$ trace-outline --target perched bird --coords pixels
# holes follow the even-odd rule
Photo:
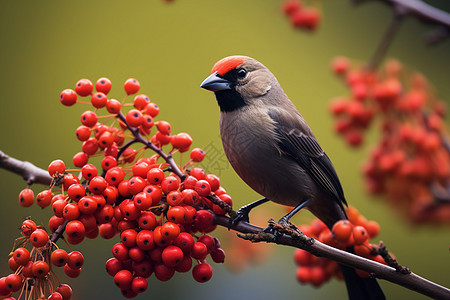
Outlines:
[[[283,205],[296,207],[279,221],[286,222],[303,207],[310,211],[330,228],[339,220],[347,218],[343,205],[347,205],[341,185],[332,163],[319,144],[308,124],[285,93],[274,75],[263,64],[252,58],[245,56],[231,56],[222,59],[215,64],[209,77],[204,80],[201,87],[214,92],[220,109],[220,130],[224,150],[230,163],[239,176],[254,190],[265,197],[238,210],[238,219],[248,220],[248,213],[252,208],[269,200]],[[375,278],[360,278],[352,268],[341,266],[347,286],[349,299],[386,299]]]

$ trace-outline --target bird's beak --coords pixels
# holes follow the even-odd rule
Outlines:
[[[231,89],[231,82],[225,79],[218,76],[218,72],[215,72],[209,76],[201,83],[200,87],[211,91],[215,92],[223,90],[227,90]]]

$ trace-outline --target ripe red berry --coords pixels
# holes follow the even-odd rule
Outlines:
[[[60,101],[63,105],[67,106],[71,106],[75,104],[77,99],[77,96],[74,90],[70,89],[66,89],[62,91],[60,95]]]
[[[138,277],[134,277],[131,283],[131,290],[137,294],[142,293],[146,291],[148,287],[148,283],[146,279],[144,277],[136,276]]]
[[[22,285],[22,278],[20,275],[16,274],[11,274],[6,277],[5,282],[7,286],[10,291],[15,292],[21,289]]]
[[[101,176],[96,176],[92,178],[89,183],[89,189],[92,193],[97,194],[101,194],[106,189],[107,185],[107,181]]]
[[[76,203],[69,203],[64,207],[63,214],[63,218],[66,220],[75,220],[79,217],[80,213],[78,206]]]
[[[134,127],[138,127],[144,122],[144,118],[142,114],[139,110],[135,109],[131,109],[126,115],[126,121],[129,126]]]
[[[91,94],[93,90],[93,85],[91,81],[87,79],[80,79],[76,84],[75,88],[75,92],[79,95],[83,97],[87,96]]]
[[[94,213],[97,209],[97,202],[90,196],[83,196],[78,203],[78,207],[81,213],[89,215]]]
[[[183,133],[185,132],[181,133],[180,133],[172,137],[171,142],[172,146],[177,149],[179,149],[180,152],[185,152],[188,150],[192,143],[192,139],[190,135],[187,133]]]
[[[153,230],[157,225],[158,227],[157,222],[155,215],[150,211],[143,211],[138,219],[138,221],[139,227],[142,229]]]
[[[140,94],[140,95],[135,96],[134,101],[134,107],[139,110],[144,110],[146,106],[150,103],[150,100],[148,96],[144,94]]]
[[[204,243],[200,242],[195,242],[193,246],[192,245],[191,253],[190,253],[193,258],[198,259],[200,260],[205,258],[207,256],[208,252],[207,246]]]
[[[82,124],[90,128],[94,127],[97,123],[98,118],[96,113],[92,111],[88,110],[84,112],[83,112],[80,117],[81,121]]]
[[[21,227],[21,233],[25,236],[30,236],[32,232],[34,232],[35,231],[37,227],[34,221],[30,220],[24,220]]]
[[[114,167],[106,171],[105,179],[109,185],[116,186],[121,182],[122,182],[125,176],[125,171],[120,167]]]
[[[109,99],[106,104],[107,111],[112,114],[118,114],[121,110],[121,104],[118,100],[114,99]]]
[[[190,158],[195,162],[201,162],[204,158],[206,154],[205,151],[199,148],[194,148],[191,152],[190,154]]]
[[[201,232],[209,232],[212,230],[213,224],[213,216],[210,211],[204,210],[200,210],[196,212],[194,222],[197,229]]]
[[[145,113],[153,118],[154,118],[159,114],[159,110],[160,110],[158,106],[154,103],[149,103],[145,108]]]
[[[174,267],[182,261],[184,255],[182,250],[179,247],[171,245],[163,249],[162,256],[162,260],[165,265],[169,267]]]
[[[128,270],[121,270],[115,274],[114,277],[114,281],[116,285],[117,286],[121,289],[124,290],[128,289],[131,287],[131,283],[133,278],[132,273]]]
[[[145,251],[147,251],[151,250],[155,247],[153,235],[153,232],[149,230],[141,230],[136,236],[136,245],[141,249]]]
[[[123,231],[120,237],[122,242],[126,247],[130,248],[135,246],[136,244],[136,240],[137,234],[136,230],[132,229],[128,229],[124,231]]]
[[[72,161],[75,167],[82,167],[86,164],[87,164],[89,157],[86,153],[82,152],[78,152],[73,156],[73,160]]]
[[[164,135],[170,135],[171,131],[171,126],[169,122],[162,120],[156,123],[157,128],[160,133]]]
[[[200,196],[205,197],[210,195],[211,193],[211,187],[208,181],[204,180],[200,180],[196,182],[195,186],[195,190]]]
[[[46,245],[49,239],[49,237],[46,231],[42,229],[37,229],[31,234],[30,239],[30,241],[33,246],[37,248],[38,248],[42,247]]]
[[[175,269],[167,266],[164,264],[162,263],[154,265],[154,270],[155,276],[158,280],[163,281],[167,281],[171,279],[175,273]]]
[[[63,161],[59,159],[51,162],[48,167],[48,171],[50,176],[55,176],[64,174],[65,170],[65,165]]]
[[[68,264],[64,265],[64,272],[68,277],[73,278],[77,278],[81,273],[81,268],[77,268],[77,269],[70,268]]]
[[[353,236],[355,244],[356,245],[360,245],[368,241],[369,235],[366,230],[365,227],[361,226],[355,226],[353,229]]]
[[[111,81],[107,78],[105,77],[103,77],[98,79],[95,85],[95,90],[96,88],[97,92],[101,92],[105,94],[105,95],[108,94],[112,86],[112,85]]]
[[[78,269],[82,267],[84,263],[84,258],[80,251],[73,251],[68,254],[67,263],[68,266],[73,269]]]
[[[347,220],[340,220],[333,225],[332,230],[335,240],[340,243],[345,244],[348,240],[353,231],[353,225]]]
[[[30,255],[29,251],[25,248],[22,247],[17,249],[13,252],[13,258],[16,263],[23,266],[27,264],[30,260]]]
[[[65,231],[66,231],[67,236],[72,238],[73,239],[80,239],[84,237],[86,232],[83,223],[77,220],[72,220],[67,223]]]
[[[282,9],[285,14],[290,15],[295,12],[300,10],[302,7],[301,8],[301,3],[297,0],[288,0],[284,2],[282,6]]]
[[[61,284],[57,287],[56,291],[62,295],[63,296],[63,300],[69,300],[72,296],[72,290],[70,286],[66,284]]]
[[[68,254],[65,250],[61,249],[57,249],[53,251],[51,255],[51,261],[53,265],[60,267],[64,266],[67,263],[68,259]]]
[[[56,292],[54,292],[46,299],[49,300],[64,300],[63,296],[58,292],[54,291]]]
[[[28,207],[32,205],[34,202],[34,193],[31,189],[25,188],[27,189],[23,189],[19,194],[18,201],[19,199],[19,204],[24,207]]]
[[[96,108],[102,108],[106,106],[108,100],[106,94],[105,94],[101,92],[95,92],[97,93],[93,93],[91,97],[91,104]]]
[[[181,231],[179,225],[176,224],[172,222],[165,222],[161,227],[160,231],[163,239],[169,240],[169,241],[173,240],[179,235]]]
[[[194,279],[198,282],[203,283],[208,281],[211,279],[213,272],[211,265],[210,265],[207,263],[199,263],[201,264],[197,264],[192,270],[192,274]]]
[[[225,261],[225,251],[221,248],[216,248],[212,250],[210,254],[211,256],[211,257],[215,263],[224,263]]]
[[[130,78],[126,80],[124,84],[124,88],[128,96],[136,93],[138,92],[140,88],[140,84],[137,80],[133,78]]]
[[[190,254],[190,253],[195,242],[194,239],[190,233],[185,232],[181,232],[173,241],[173,245],[178,247],[186,254]]]
[[[48,274],[49,270],[50,269],[48,264],[44,261],[35,261],[33,264],[32,269],[33,275],[40,278],[44,277]]]
[[[147,180],[149,183],[150,184],[156,185],[161,184],[161,183],[165,177],[164,171],[158,168],[152,168],[147,172],[146,176]]]

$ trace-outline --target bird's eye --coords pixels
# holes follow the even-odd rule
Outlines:
[[[245,77],[247,73],[245,69],[239,69],[237,72],[238,77],[243,78]]]

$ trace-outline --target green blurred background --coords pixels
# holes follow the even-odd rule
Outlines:
[[[69,164],[74,153],[81,150],[73,132],[80,123],[78,115],[88,107],[78,104],[70,109],[59,104],[59,92],[66,88],[73,88],[79,78],[88,78],[95,82],[101,76],[109,77],[114,84],[110,95],[119,99],[123,97],[123,82],[130,77],[138,78],[142,91],[161,107],[160,119],[169,119],[175,132],[188,131],[194,139],[195,146],[216,149],[218,165],[210,164],[205,167],[221,176],[222,183],[234,199],[236,207],[257,199],[257,195],[248,188],[223,161],[218,125],[219,110],[212,94],[199,88],[201,81],[208,75],[213,64],[222,57],[234,54],[242,54],[255,57],[269,67],[307,120],[334,163],[350,203],[358,208],[367,218],[377,220],[381,226],[380,237],[401,262],[416,273],[446,286],[450,286],[449,228],[427,226],[413,227],[381,200],[368,197],[364,191],[360,168],[370,146],[356,151],[348,147],[332,131],[333,121],[327,110],[330,99],[348,92],[342,83],[330,73],[331,58],[341,55],[364,61],[369,59],[389,22],[392,10],[377,1],[355,7],[348,1],[322,1],[323,19],[316,33],[294,30],[280,11],[281,1],[246,1],[178,0],[168,4],[161,0],[101,1],[0,1],[0,89],[1,93],[0,126],[1,130],[0,149],[17,158],[30,161],[44,168],[54,159],[61,158]],[[276,246],[271,257],[263,264],[247,268],[240,274],[231,274],[223,265],[214,265],[213,279],[205,284],[197,284],[189,274],[177,274],[170,282],[163,283],[151,278],[148,291],[138,299],[179,299],[189,297],[202,299],[346,299],[344,283],[334,280],[319,289],[299,285],[296,281],[291,248]],[[424,73],[435,86],[444,100],[449,101],[450,39],[432,47],[424,45],[422,37],[430,28],[409,17],[402,25],[387,55],[398,58],[405,64]],[[83,251],[86,261],[81,278],[69,280],[64,274],[60,276],[61,282],[68,282],[74,289],[74,299],[121,299],[120,293],[104,270],[104,263],[111,255],[111,247],[116,240],[88,240],[72,248]],[[18,206],[17,195],[26,185],[20,177],[0,169],[1,208],[0,213],[0,275],[8,274],[7,258],[23,218],[31,214],[38,223],[47,224],[50,209],[42,210],[35,206],[25,209]],[[389,299],[421,299],[425,297],[399,286],[379,280]],[[276,220],[284,213],[275,204],[266,204],[261,210],[265,210]],[[428,1],[450,12],[449,1]],[[309,218],[305,212],[295,219],[299,223]],[[43,189],[39,186],[32,186],[36,193]]]

